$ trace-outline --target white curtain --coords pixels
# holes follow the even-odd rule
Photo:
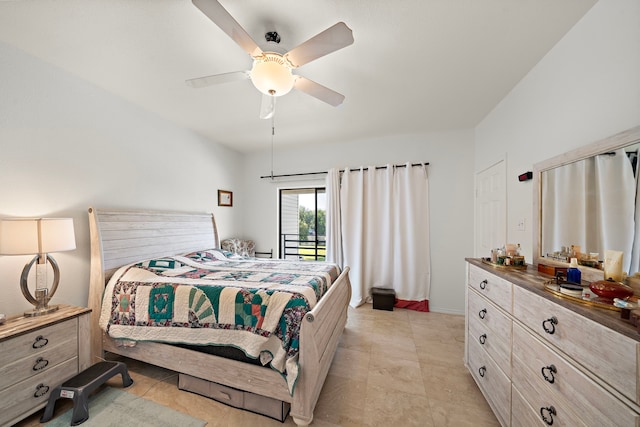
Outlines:
[[[635,221],[633,246],[631,258],[631,263],[629,273],[629,275],[633,275],[635,273],[640,271],[640,164],[636,164],[636,185],[635,208]]]
[[[343,269],[342,241],[340,211],[340,170],[333,168],[328,171],[326,182],[326,198],[327,202],[326,221],[326,257],[327,261],[337,264]]]
[[[543,197],[542,239],[544,252],[558,251],[562,246],[579,245],[582,252],[598,252],[601,260],[606,249],[622,251],[627,254],[631,254],[634,235],[625,230],[634,230],[636,182],[631,165],[623,149],[607,155],[600,155],[545,172],[542,191]],[[631,258],[627,257],[623,262],[623,270],[628,271],[631,264]]]
[[[385,287],[395,289],[397,299],[414,302],[426,302],[429,296],[430,282],[429,226],[428,205],[428,179],[426,165],[417,167],[408,164],[403,167],[388,166],[378,169],[371,167],[345,171],[342,176],[339,199],[342,242],[343,263],[351,269],[352,296],[351,305],[355,307],[369,300],[371,287]],[[331,215],[338,215],[333,208],[336,203],[328,194],[327,223],[332,225]],[[332,246],[334,237],[327,232],[327,248]],[[335,181],[335,175],[327,180],[327,188]]]

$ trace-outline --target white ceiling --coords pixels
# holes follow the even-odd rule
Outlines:
[[[475,127],[597,0],[219,0],[260,46],[264,45],[264,32],[275,30],[282,36],[281,47],[288,50],[341,20],[353,30],[354,44],[301,67],[296,72],[347,96],[344,103],[336,108],[295,90],[277,100],[275,145],[333,143],[373,137]],[[249,80],[197,89],[186,86],[184,80],[206,75],[251,69],[252,59],[188,0],[0,0],[0,41],[36,56],[162,117],[242,152],[269,148],[271,121],[258,119],[261,96]]]

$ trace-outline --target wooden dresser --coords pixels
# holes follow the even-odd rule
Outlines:
[[[8,319],[6,323],[0,326],[0,426],[11,425],[45,406],[49,396],[49,391],[58,384],[66,380],[90,366],[89,343],[89,309],[62,305],[58,311],[43,316],[31,317],[17,317]]]
[[[465,363],[500,422],[504,426],[640,426],[640,404],[638,359],[640,354],[640,335],[633,326],[621,320],[618,312],[592,307],[557,297],[543,290],[543,282],[552,278],[538,274],[532,267],[525,271],[512,271],[496,269],[475,259],[467,259],[468,271]]]

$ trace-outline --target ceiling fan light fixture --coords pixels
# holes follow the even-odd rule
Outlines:
[[[273,96],[281,96],[290,92],[293,87],[295,77],[292,73],[291,68],[285,59],[280,54],[274,53],[265,53],[260,57],[255,59],[250,75],[253,84],[262,93]]]

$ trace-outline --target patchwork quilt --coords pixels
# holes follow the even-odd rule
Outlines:
[[[122,340],[123,345],[134,345],[138,341],[157,341],[177,344],[234,346],[242,350],[248,356],[282,373],[292,394],[298,374],[299,333],[302,319],[316,304],[339,275],[339,268],[333,264],[320,262],[272,260],[249,258],[240,258],[216,249],[210,249],[183,255],[148,260],[122,267],[112,277],[105,290],[100,321],[101,326],[112,338]]]

